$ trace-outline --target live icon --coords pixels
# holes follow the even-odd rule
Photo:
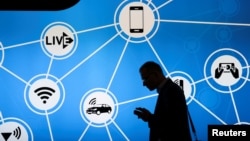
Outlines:
[[[208,141],[220,141],[225,140],[242,141],[250,141],[250,125],[208,125]]]

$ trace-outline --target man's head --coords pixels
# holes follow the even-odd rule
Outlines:
[[[147,61],[149,62],[145,62],[140,68],[139,71],[143,82],[143,86],[145,86],[151,91],[157,88],[160,84],[165,78],[165,75],[164,77],[163,72],[159,64],[156,63],[152,61]]]

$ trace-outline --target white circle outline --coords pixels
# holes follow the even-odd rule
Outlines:
[[[243,62],[247,65],[245,66],[248,66],[248,63],[244,56],[239,51],[229,48],[222,48],[220,49],[219,49],[215,51],[211,54],[208,57],[205,62],[205,64],[203,72],[206,79],[205,79],[209,86],[216,91],[222,93],[229,93],[230,91],[233,92],[237,91],[243,87],[247,81],[245,78],[244,82],[237,88],[232,90],[231,88],[229,91],[226,91],[220,90],[216,88],[210,83],[206,73],[206,70],[209,59],[211,59],[213,55],[214,55],[219,52],[224,51],[231,51],[239,55],[245,62]],[[246,78],[248,78],[249,74],[249,69],[247,69],[247,74]],[[230,87],[229,85],[228,87]]]
[[[32,131],[29,125],[24,121],[20,119],[13,117],[7,117],[9,118],[4,118],[0,120],[0,122],[3,121],[2,124],[4,124],[6,122],[15,122],[16,121],[20,124],[24,125],[25,126],[23,127],[28,129],[28,132],[26,133],[30,134],[31,138],[31,141],[35,140],[34,139],[34,137],[32,136],[34,136]],[[9,120],[11,121],[8,121]]]
[[[1,42],[0,43],[0,50],[2,53],[2,57],[0,61],[0,66],[1,66],[4,60],[4,56],[5,54],[3,46]]]
[[[83,96],[80,102],[80,113],[83,120],[90,125],[94,127],[103,127],[109,125],[112,121],[113,123],[113,119],[115,119],[118,113],[118,108],[117,104],[118,102],[114,94],[108,90],[103,88],[96,88],[92,89],[86,92]],[[106,122],[102,124],[98,124],[98,125],[93,124],[93,122],[87,120],[84,115],[82,108],[84,103],[85,98],[94,91],[104,92],[111,96],[114,101],[114,105],[116,110],[113,115],[113,117],[111,117],[111,121],[110,119],[106,124]]]
[[[119,22],[116,21],[118,17],[119,20],[118,12],[120,12],[122,8],[121,8],[124,4],[125,3],[129,1],[122,1],[124,2],[120,3],[115,12],[114,17],[114,22],[115,28],[116,30],[123,39],[130,42],[135,43],[141,43],[146,41],[150,39],[155,35],[158,30],[160,23],[160,16],[159,12],[156,7],[151,1],[150,4],[154,9],[157,9],[153,12],[157,12],[156,13],[157,20],[155,20],[157,24],[156,23],[156,27],[153,27],[152,31],[153,30],[154,30],[152,34],[149,37],[145,36],[143,37],[146,39],[142,40],[136,41],[131,40],[131,36],[125,37],[126,36],[122,35],[123,31],[118,31],[122,29],[118,29],[119,24],[120,26]],[[135,1],[131,2],[127,3],[129,4],[130,3],[137,2]],[[146,3],[140,2],[144,4]],[[150,5],[145,4],[148,6]],[[141,38],[143,38],[142,36]]]
[[[24,99],[26,104],[30,110],[37,114],[42,115],[51,114],[57,111],[62,105],[65,99],[65,91],[63,86],[61,82],[55,77],[51,75],[43,74],[39,74],[41,75],[38,75],[34,77],[30,80],[29,81],[25,88],[24,93]],[[56,82],[57,82],[57,83],[59,87],[60,89],[61,87],[62,92],[60,92],[60,95],[63,97],[59,99],[59,103],[60,103],[58,107],[54,109],[55,108],[51,108],[53,109],[52,111],[46,110],[40,110],[45,112],[40,112],[35,110],[33,107],[33,106],[30,105],[29,98],[25,98],[28,96],[28,90],[33,81],[36,82],[36,80],[40,77],[44,78],[49,79],[49,77],[53,78],[54,80],[50,79],[51,81]],[[54,81],[55,79],[57,81]],[[60,101],[61,99],[61,103]]]
[[[78,45],[78,41],[77,34],[74,33],[76,33],[73,27],[70,25],[64,22],[53,22],[46,26],[42,32],[40,39],[40,44],[42,48],[43,51],[47,56],[52,57],[59,60],[61,59],[65,59],[69,57],[75,52]],[[52,27],[53,26],[55,25],[61,25],[67,27],[70,31],[71,29],[73,36],[74,34],[75,39],[74,41],[75,43],[73,49],[74,50],[71,50],[68,54],[61,56],[58,57],[53,54],[52,54],[49,52],[48,51],[44,45],[44,36],[48,29]]]

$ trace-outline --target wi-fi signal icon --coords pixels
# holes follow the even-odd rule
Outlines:
[[[90,105],[95,105],[96,103],[96,98],[92,98],[89,102]]]
[[[34,92],[38,94],[36,95],[39,96],[42,101],[43,99],[43,103],[46,104],[48,99],[50,98],[48,97],[51,97],[54,92],[55,94],[55,90],[49,87],[40,87],[34,90]]]
[[[18,127],[13,131],[13,135],[18,139],[20,139],[21,135],[21,131],[20,127]]]

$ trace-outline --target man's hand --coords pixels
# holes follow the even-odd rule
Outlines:
[[[143,121],[148,122],[152,115],[150,111],[144,108],[138,107],[134,110],[134,114],[138,116],[139,119],[140,117]]]

